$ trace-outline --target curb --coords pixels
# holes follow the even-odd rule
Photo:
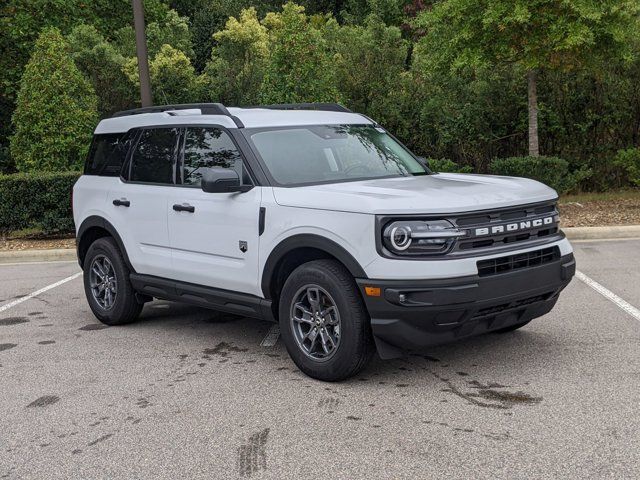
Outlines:
[[[0,251],[0,264],[13,263],[48,262],[55,261],[76,261],[76,250],[72,248],[70,249],[44,249],[18,250]]]
[[[584,240],[608,240],[640,238],[640,225],[634,225],[630,226],[581,227],[570,227],[562,229],[569,240],[577,241]],[[51,261],[77,261],[76,250],[72,248],[70,249],[40,249],[8,251],[0,251],[0,264],[13,263],[48,262]]]
[[[574,227],[562,228],[562,230],[566,235],[569,240],[606,240],[623,239],[640,238],[640,225],[632,225],[628,226],[614,226],[592,227]]]

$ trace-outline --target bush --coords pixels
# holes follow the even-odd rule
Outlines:
[[[265,70],[261,94],[261,102],[268,103],[331,102],[340,101],[340,97],[331,53],[321,30],[317,28],[312,18],[304,14],[304,8],[291,2],[284,4],[280,13],[269,12],[263,20],[263,25],[268,29],[269,37],[268,49],[270,53]]]
[[[447,159],[427,159],[427,163],[430,169],[436,172],[457,173],[472,173],[474,169],[470,166],[462,166],[457,164],[451,160]]]
[[[15,165],[11,157],[9,148],[4,146],[0,145],[0,175],[14,173],[15,171]]]
[[[45,29],[37,41],[34,50],[23,75],[13,118],[15,133],[10,142],[11,155],[18,170],[23,172],[44,171],[61,171],[72,170],[81,166],[89,146],[93,129],[97,122],[97,99],[92,86],[77,68],[69,55],[67,42],[57,29]]]
[[[640,187],[640,148],[632,148],[625,150],[620,150],[615,157],[613,162],[615,166],[619,167],[626,175],[629,182],[636,187]]]
[[[554,189],[560,194],[566,193],[575,189],[581,181],[587,178],[591,175],[591,171],[583,169],[573,172],[569,172],[569,165],[566,160],[555,157],[514,157],[510,158],[494,159],[490,164],[489,169],[492,174],[509,176],[524,177],[539,181]]]
[[[71,206],[71,191],[74,184],[80,176],[80,172],[66,172],[62,173],[48,173],[0,175],[0,222],[0,233],[3,237],[12,231],[26,229],[37,229],[46,234],[59,233],[71,233],[74,229]]]

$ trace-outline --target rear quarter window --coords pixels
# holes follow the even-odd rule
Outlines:
[[[85,175],[94,175],[115,177],[120,176],[121,169],[129,147],[129,135],[126,133],[115,133],[113,134],[99,134],[94,136],[89,152],[84,172]]]

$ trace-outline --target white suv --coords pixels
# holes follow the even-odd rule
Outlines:
[[[79,262],[84,271],[85,292],[91,309],[100,321],[113,326],[135,320],[145,303],[155,298],[180,301],[228,312],[279,322],[282,338],[293,361],[310,377],[332,381],[347,378],[361,370],[375,349],[383,359],[485,332],[514,330],[550,311],[574,274],[575,264],[571,246],[558,227],[557,192],[533,180],[479,175],[432,173],[426,164],[370,118],[334,104],[275,105],[256,108],[227,108],[219,103],[154,107],[121,112],[98,124],[83,175],[74,186],[73,204]]]

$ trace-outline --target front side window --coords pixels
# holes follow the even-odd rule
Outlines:
[[[179,129],[175,128],[154,128],[141,131],[140,137],[131,157],[131,166],[130,181],[161,184],[173,184]]]
[[[245,133],[252,143],[276,182],[282,185],[288,185],[346,181],[398,176],[425,175],[430,173],[410,152],[382,129],[371,125],[325,125],[278,128],[246,129]]]
[[[229,135],[221,129],[210,127],[188,127],[185,134],[183,159],[180,171],[181,183],[185,185],[199,186],[203,175],[206,171],[215,168],[228,168],[236,170],[243,184],[251,183],[244,168],[241,155]]]

